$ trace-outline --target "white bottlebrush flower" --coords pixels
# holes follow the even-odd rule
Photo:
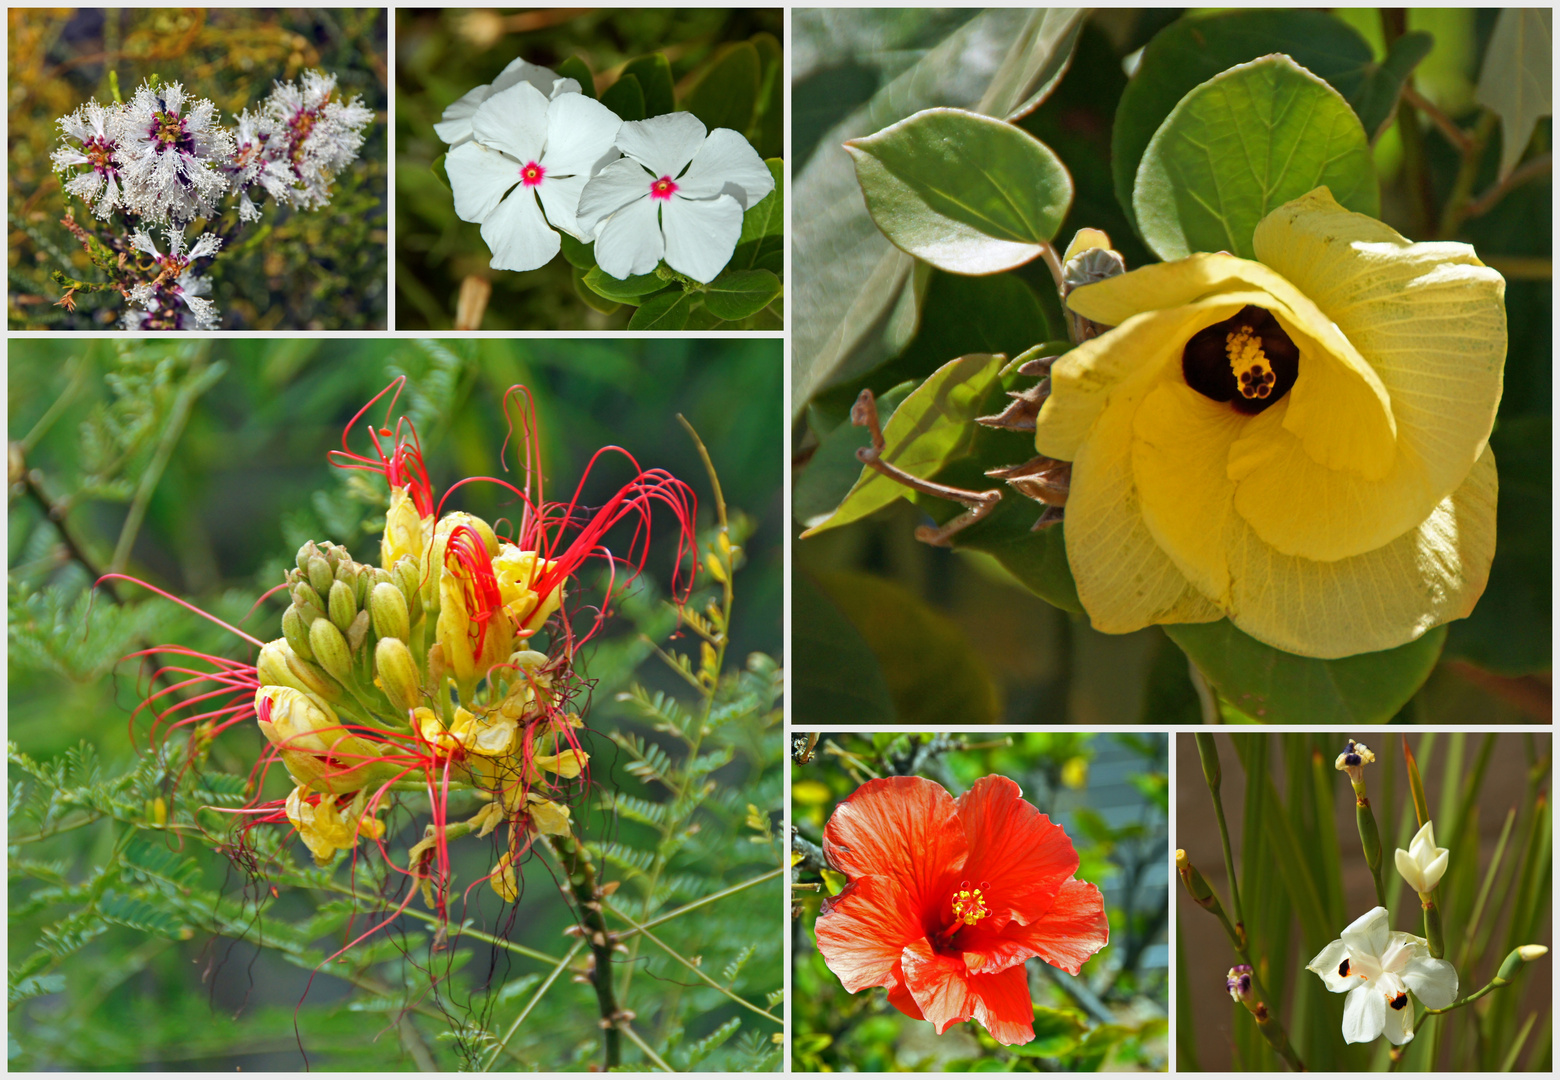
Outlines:
[[[170,226],[167,232],[168,252],[160,252],[151,236],[146,231],[136,231],[131,238],[132,248],[153,256],[153,282],[139,284],[125,293],[131,307],[123,316],[122,327],[134,330],[217,329],[219,314],[215,305],[205,297],[210,291],[210,280],[195,273],[191,265],[198,259],[214,256],[220,248],[222,239],[211,233],[202,234],[194,245],[186,249],[182,226]]]
[[[211,101],[189,97],[178,82],[155,87],[145,82],[117,114],[115,160],[121,172],[127,207],[151,221],[186,222],[192,218],[214,214],[216,202],[230,187],[223,168],[233,152],[232,135],[216,124],[217,110]]]
[[[93,100],[57,121],[67,142],[52,153],[52,163],[55,171],[68,176],[64,181],[65,191],[83,200],[99,218],[106,219],[124,202],[119,170],[114,158],[119,143],[114,128],[114,110],[101,105]]]
[[[291,199],[306,210],[321,207],[330,202],[330,185],[336,174],[356,159],[364,139],[364,130],[375,114],[356,96],[349,101],[335,100],[336,76],[315,70],[305,71],[298,82],[277,83],[262,107],[272,124],[275,132],[267,144],[268,157],[291,170],[294,182]]]
[[[440,122],[433,125],[436,135],[453,148],[473,139],[472,118],[478,109],[488,98],[523,82],[534,86],[549,100],[565,93],[581,93],[581,85],[574,79],[561,77],[549,69],[517,58],[508,65],[491,84],[483,84],[468,92],[444,110]]]
[[[1444,874],[1449,860],[1449,849],[1436,847],[1433,830],[1433,822],[1427,820],[1412,839],[1408,850],[1396,849],[1395,860],[1399,873],[1412,888],[1421,895],[1427,895],[1432,892]]]
[[[622,121],[594,99],[569,92],[549,100],[535,86],[523,81],[487,98],[470,118],[475,138],[452,149],[445,160],[458,217],[481,225],[482,237],[493,253],[492,268],[527,272],[548,263],[561,250],[557,229],[586,240],[575,218],[585,181],[614,156],[613,143]]]
[[[1369,1042],[1384,1034],[1393,1045],[1401,1045],[1413,1039],[1413,1010],[1410,1004],[1410,994],[1428,1008],[1441,1010],[1456,1000],[1459,979],[1451,963],[1431,957],[1425,939],[1389,929],[1388,911],[1379,905],[1352,923],[1306,966],[1321,977],[1330,992],[1347,993],[1342,1030],[1347,1043]]]
[[[578,209],[581,228],[594,235],[596,260],[605,272],[619,279],[651,272],[663,258],[672,269],[704,284],[714,279],[730,260],[741,231],[743,212],[774,190],[774,180],[760,156],[740,133],[723,127],[707,134],[704,124],[690,113],[678,112],[622,124],[616,146],[626,156],[602,169],[586,186]]]

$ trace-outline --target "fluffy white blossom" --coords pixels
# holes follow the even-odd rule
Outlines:
[[[195,273],[192,264],[198,259],[214,256],[221,247],[221,239],[211,232],[201,235],[193,246],[187,248],[182,226],[170,226],[167,231],[168,252],[160,252],[148,231],[137,231],[131,235],[132,248],[152,256],[154,277],[151,282],[138,284],[126,293],[131,306],[124,315],[122,324],[126,329],[147,330],[189,329],[208,330],[217,328],[219,315],[215,305],[205,297],[210,291],[210,280]]]
[[[174,82],[155,87],[145,82],[115,115],[116,148],[114,158],[121,173],[127,207],[148,220],[182,223],[198,216],[209,216],[216,212],[216,202],[228,191],[229,183],[223,168],[233,151],[233,137],[216,123],[217,110],[211,101],[188,96],[180,83]]]
[[[616,154],[612,145],[622,121],[601,103],[577,93],[562,93],[550,100],[530,82],[520,82],[487,98],[470,117],[474,139],[452,148],[445,161],[458,217],[481,225],[482,237],[493,253],[492,268],[527,272],[548,263],[560,250],[559,229],[585,240],[575,216],[587,179]]]
[[[1341,1030],[1347,1043],[1369,1042],[1384,1034],[1393,1045],[1401,1045],[1413,1039],[1413,1010],[1410,1003],[1410,993],[1428,1008],[1443,1009],[1456,999],[1459,978],[1451,963],[1430,957],[1426,939],[1390,930],[1387,910],[1379,905],[1349,925],[1306,966],[1321,977],[1330,992],[1348,993]]]
[[[594,236],[596,261],[605,272],[619,279],[651,272],[663,258],[672,269],[702,283],[712,281],[730,260],[740,235],[743,212],[773,191],[774,181],[763,161],[742,134],[722,127],[706,134],[706,126],[690,113],[678,112],[622,124],[615,144],[625,157],[606,166],[586,185],[577,211],[581,228]]]
[[[440,122],[434,125],[435,134],[453,148],[473,139],[472,118],[478,109],[488,98],[523,82],[534,86],[549,100],[565,93],[581,93],[581,86],[576,80],[559,76],[549,69],[517,58],[509,64],[491,84],[483,84],[468,92],[444,110]]]
[[[336,173],[356,159],[364,139],[364,130],[375,114],[357,96],[346,102],[335,98],[336,76],[315,70],[305,71],[298,82],[277,83],[262,109],[272,124],[273,134],[266,144],[269,157],[292,170],[295,183],[291,198],[296,204],[309,209],[325,206],[330,200],[330,185]]]
[[[93,100],[60,119],[58,123],[67,142],[53,152],[52,163],[56,172],[70,175],[64,181],[65,191],[83,200],[99,218],[107,219],[116,207],[123,205],[124,197],[115,156],[119,141],[113,130],[114,112]]]

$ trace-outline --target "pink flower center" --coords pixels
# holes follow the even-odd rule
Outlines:
[[[650,197],[654,199],[669,200],[674,193],[678,190],[678,186],[670,176],[663,176],[657,180],[653,181],[650,186]]]
[[[520,169],[521,181],[527,186],[536,186],[542,183],[545,176],[545,168],[533,160]]]

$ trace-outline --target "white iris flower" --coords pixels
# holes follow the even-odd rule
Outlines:
[[[1458,975],[1450,962],[1431,958],[1426,939],[1390,930],[1388,911],[1379,905],[1352,923],[1306,966],[1321,977],[1330,992],[1347,993],[1342,1029],[1346,1043],[1369,1042],[1384,1034],[1396,1046],[1412,1040],[1414,1019],[1410,994],[1428,1008],[1441,1010],[1457,999]]]

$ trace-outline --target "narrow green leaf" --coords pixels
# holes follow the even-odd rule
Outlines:
[[[882,459],[917,477],[926,478],[937,472],[952,456],[968,447],[981,403],[1006,362],[1002,356],[973,353],[944,365],[906,398],[883,429],[885,444]],[[804,532],[803,537],[853,522],[908,494],[910,490],[865,466],[857,482],[830,518]]]
[[[636,58],[624,66],[622,76],[634,76],[642,90],[644,114],[646,118],[665,114],[676,110],[672,75],[667,56],[658,52]]]
[[[1166,625],[1165,632],[1186,652],[1221,696],[1264,723],[1327,724],[1344,726],[1385,723],[1411,698],[1432,671],[1446,637],[1445,627],[1435,628],[1416,641],[1394,649],[1333,660],[1306,658],[1276,650],[1239,631],[1227,619],[1211,623]]]
[[[627,329],[636,330],[672,331],[686,329],[694,303],[694,294],[671,290],[651,296],[645,304],[638,308],[630,319]]]
[[[1150,141],[1138,170],[1132,199],[1141,233],[1149,247],[1164,260],[1178,259],[1197,251],[1226,251],[1248,259],[1254,257],[1252,235],[1256,224],[1272,210],[1325,184],[1343,207],[1373,216],[1379,216],[1379,191],[1371,152],[1359,119],[1335,90],[1285,56],[1273,56],[1234,67],[1196,88],[1180,101]]]
[[[1517,164],[1531,139],[1538,120],[1552,114],[1552,7],[1512,7],[1501,11],[1486,51],[1474,98],[1500,116],[1502,131],[1500,175],[1503,180]]]
[[[847,142],[872,219],[896,247],[939,268],[960,274],[990,274],[1012,269],[1037,257],[1059,228],[1071,204],[1074,185],[1064,165],[1046,145],[1014,125],[964,110],[934,107],[869,136]]]
[[[703,290],[704,304],[709,311],[721,319],[733,321],[749,317],[760,311],[781,294],[781,283],[775,275],[767,270],[727,270]]]
[[[751,125],[759,93],[761,61],[758,50],[751,41],[743,41],[726,46],[719,52],[690,90],[684,102],[684,108],[693,114],[711,130],[723,127],[746,133]]]
[[[644,92],[637,77],[633,75],[624,73],[602,93],[601,103],[610,109],[626,122],[639,121],[646,118],[646,101]]]

